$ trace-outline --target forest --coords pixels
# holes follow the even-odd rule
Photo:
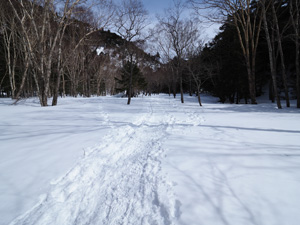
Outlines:
[[[177,98],[178,92],[182,103],[184,103],[184,93],[197,96],[201,107],[201,93],[209,93],[219,98],[220,102],[251,104],[258,104],[256,98],[267,93],[271,102],[276,102],[278,108],[290,107],[290,100],[297,99],[297,108],[300,108],[300,62],[299,55],[300,35],[300,23],[299,2],[295,0],[251,0],[236,1],[202,0],[174,1],[173,6],[165,10],[164,15],[158,15],[156,24],[149,26],[149,15],[141,0],[126,0],[116,3],[109,0],[94,1],[74,0],[8,0],[0,2],[0,96],[15,99],[15,103],[24,98],[38,97],[41,106],[57,105],[59,97],[68,96],[93,96],[112,95],[121,93],[128,98],[127,105],[131,103],[131,98],[140,94],[150,95],[156,93],[167,93]],[[205,20],[222,24],[218,33],[210,42],[204,42],[202,24]],[[187,9],[194,11],[188,15],[185,13]],[[286,105],[280,104],[283,99]]]
[[[0,0],[0,211],[0,225],[121,225],[200,225],[299,225],[300,217],[300,53],[300,0]]]

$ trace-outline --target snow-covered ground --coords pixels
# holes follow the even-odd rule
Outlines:
[[[126,99],[115,97],[81,98],[61,98],[57,107],[40,107],[36,98],[20,102],[16,107],[10,99],[0,99],[0,224],[71,224],[131,224],[242,225],[298,225],[300,220],[300,112],[294,106],[290,109],[277,110],[273,104],[263,103],[256,105],[239,105],[219,104],[213,97],[203,96],[203,108],[199,107],[195,97],[187,97],[184,105],[179,100],[165,95],[134,98],[130,106],[126,106]]]

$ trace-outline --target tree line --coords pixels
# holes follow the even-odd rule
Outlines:
[[[205,46],[201,52],[201,57],[203,61],[210,62],[214,64],[211,69],[215,75],[209,85],[208,89],[217,95],[222,102],[229,101],[239,103],[242,98],[247,104],[249,99],[251,104],[257,104],[256,97],[261,95],[265,87],[269,82],[269,97],[272,102],[276,101],[278,108],[282,108],[280,99],[285,99],[286,103],[286,107],[290,107],[290,98],[297,98],[297,108],[300,108],[300,89],[299,58],[299,23],[300,19],[299,14],[299,2],[296,0],[249,0],[240,1],[228,0],[223,1],[215,0],[189,0],[196,11],[200,14],[205,9],[209,14],[210,21],[219,21],[222,25],[219,33],[212,42]]]
[[[148,14],[140,0],[124,0],[117,5],[108,0],[95,1],[71,0],[10,0],[1,2],[0,33],[0,82],[1,95],[17,99],[38,95],[42,107],[48,105],[48,98],[52,96],[52,105],[56,105],[59,95],[84,96],[126,93],[129,105],[132,97],[142,92],[148,94],[165,92],[175,97],[179,92],[181,101],[184,104],[184,93],[196,94],[200,106],[202,105],[200,95],[203,91],[218,96],[221,102],[257,104],[256,98],[268,87],[270,100],[277,103],[278,108],[282,108],[280,99],[285,99],[286,107],[290,107],[290,100],[297,97],[297,107],[300,108],[299,28],[299,4],[297,0],[250,0],[236,1],[202,0],[174,1],[173,6],[165,10],[163,16],[158,16],[156,25],[150,30],[146,28],[149,23],[147,19]],[[220,31],[211,42],[205,44],[201,26],[203,18],[221,24]],[[153,55],[144,52],[145,46],[152,46]],[[195,14],[185,12],[192,9]]]
[[[122,1],[118,7],[108,0],[93,1],[75,0],[9,0],[0,2],[1,15],[0,20],[1,30],[0,34],[1,68],[1,95],[18,100],[25,97],[35,96],[39,97],[41,106],[48,106],[49,97],[52,97],[52,105],[57,105],[58,96],[70,95],[75,97],[79,95],[88,97],[95,95],[115,94],[119,87],[116,78],[121,76],[121,67],[127,65],[132,65],[129,72],[129,77],[132,77],[132,71],[135,65],[139,64],[139,68],[146,77],[149,73],[149,67],[155,68],[157,63],[155,59],[141,50],[138,45],[143,42],[141,31],[145,25],[146,12],[139,0]],[[109,27],[113,27],[116,33],[110,32]],[[134,92],[134,88],[130,86],[130,92]]]

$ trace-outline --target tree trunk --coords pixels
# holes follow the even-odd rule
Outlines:
[[[256,100],[255,81],[255,72],[251,70],[251,65],[250,52],[249,47],[250,49],[249,42],[249,27],[244,27],[243,31],[244,35],[244,39],[245,43],[244,44],[240,28],[239,27],[238,21],[236,16],[234,16],[235,25],[237,30],[239,39],[240,45],[242,49],[243,53],[246,63],[247,73],[248,77],[249,93],[251,101],[251,104],[257,104]],[[255,54],[253,53],[252,53],[253,55]]]
[[[87,80],[86,89],[87,87],[86,91],[86,95],[87,97],[91,97],[91,80],[90,73],[88,72],[85,73],[86,75]]]
[[[43,91],[41,93],[42,95],[40,99],[42,100],[41,105],[41,106],[46,107],[44,106],[48,106],[48,102],[47,104],[48,98],[48,90],[46,90],[45,85],[44,83],[43,87]]]
[[[173,76],[172,83],[172,87],[173,97],[176,98],[176,82],[174,78],[174,74]]]
[[[200,87],[198,87],[197,90],[197,96],[199,105],[202,106],[200,94]]]
[[[100,91],[101,83],[101,79],[97,78],[97,91],[96,89],[97,96],[100,96],[101,95]]]
[[[269,100],[273,101],[271,102],[274,103],[275,101],[273,88],[273,84],[272,79],[270,79],[269,84]]]
[[[57,77],[54,93],[53,95],[52,106],[56,106],[58,102],[58,97],[60,85],[61,78],[63,71],[63,69],[61,67],[61,58],[62,52],[61,48],[61,44],[60,42],[59,51],[58,59],[57,72]]]
[[[252,69],[248,70],[248,77],[249,87],[249,91],[251,102],[251,104],[257,104],[256,97],[255,79],[255,76],[253,75],[253,71],[250,70]]]
[[[60,90],[61,77],[63,76],[64,70],[63,72],[62,57],[62,43],[66,27],[65,25],[62,30],[62,34],[60,36],[58,47],[58,56],[57,67],[57,71],[58,75],[54,92],[53,96],[52,105],[52,106],[56,106],[58,102],[59,88]]]
[[[64,98],[66,96],[65,83],[65,77],[63,72],[62,75],[62,94]]]
[[[270,65],[271,74],[273,83],[274,91],[274,95],[276,99],[278,109],[279,109],[283,108],[281,106],[280,98],[277,91],[277,87],[276,72],[274,64],[274,54],[272,46],[269,32],[268,27],[267,19],[266,17],[265,0],[260,3],[262,4],[263,16],[264,28],[267,42],[268,46],[269,59]]]
[[[239,99],[240,95],[239,94],[239,90],[237,90],[236,95],[236,104],[239,104]]]
[[[193,95],[192,90],[192,75],[190,75],[189,78],[189,96],[192,96]]]
[[[130,105],[131,101],[132,90],[132,86],[133,72],[133,57],[134,56],[130,55],[130,76],[129,80],[130,78],[129,82],[128,99],[127,105]]]
[[[284,57],[282,45],[282,39],[280,33],[278,20],[274,4],[272,4],[272,12],[275,24],[275,28],[278,42],[278,50],[280,55],[282,72],[282,76],[284,88],[285,93],[286,105],[288,107],[290,107],[290,103],[288,89],[287,82],[286,69],[284,59]]]
[[[128,96],[127,106],[128,104],[129,106],[131,102],[132,88],[132,71],[130,74],[130,79],[128,93],[129,91]]]
[[[182,78],[182,74],[180,74],[180,87],[181,99],[181,103],[184,103],[183,89],[183,83]]]
[[[11,28],[11,32],[9,35],[8,32],[5,28],[4,32],[4,39],[6,50],[6,60],[8,71],[9,78],[11,90],[11,98],[14,99],[15,99],[16,84],[15,83],[15,75],[16,57],[16,49],[14,37],[14,28]],[[11,55],[11,50],[14,50],[13,51],[13,56]],[[13,27],[14,23],[12,20],[12,25]]]
[[[30,63],[29,59],[29,55],[25,52],[25,66],[22,78],[21,84],[18,92],[16,96],[16,99],[20,99],[19,98],[24,88],[26,79],[28,74],[29,65]]]
[[[52,102],[52,106],[56,106],[58,102],[59,89],[60,85],[61,76],[60,73],[56,76],[58,76],[56,82],[55,90],[54,90]]]

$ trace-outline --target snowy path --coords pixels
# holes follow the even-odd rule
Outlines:
[[[172,122],[167,115],[158,118],[151,108],[158,102],[150,101],[147,107],[147,112],[130,124],[126,123],[120,126],[114,127],[115,122],[111,121],[108,114],[101,115],[105,118],[103,125],[112,127],[110,133],[104,138],[101,146],[89,150],[81,161],[63,177],[53,183],[52,191],[42,201],[26,214],[15,220],[12,224],[73,224],[173,224],[177,216],[176,205],[170,184],[166,183],[164,176],[161,170],[161,159],[164,153],[161,145],[166,135],[166,131]]]
[[[298,225],[300,220],[300,114],[298,109],[294,108],[278,110],[271,103],[261,103],[257,105],[240,105],[218,104],[215,98],[203,96],[204,106],[200,108],[195,97],[185,96],[186,104],[181,104],[179,98],[175,99],[166,95],[156,95],[151,97],[135,98],[130,106],[126,106],[126,99],[116,97],[82,98],[64,98],[58,107],[40,108],[36,99],[30,99],[23,105],[13,106],[0,102],[0,115],[6,120],[0,120],[0,224],[6,225],[13,220],[11,225],[20,224],[35,225],[39,224],[76,225],[86,224],[133,225],[137,224],[221,225]]]

